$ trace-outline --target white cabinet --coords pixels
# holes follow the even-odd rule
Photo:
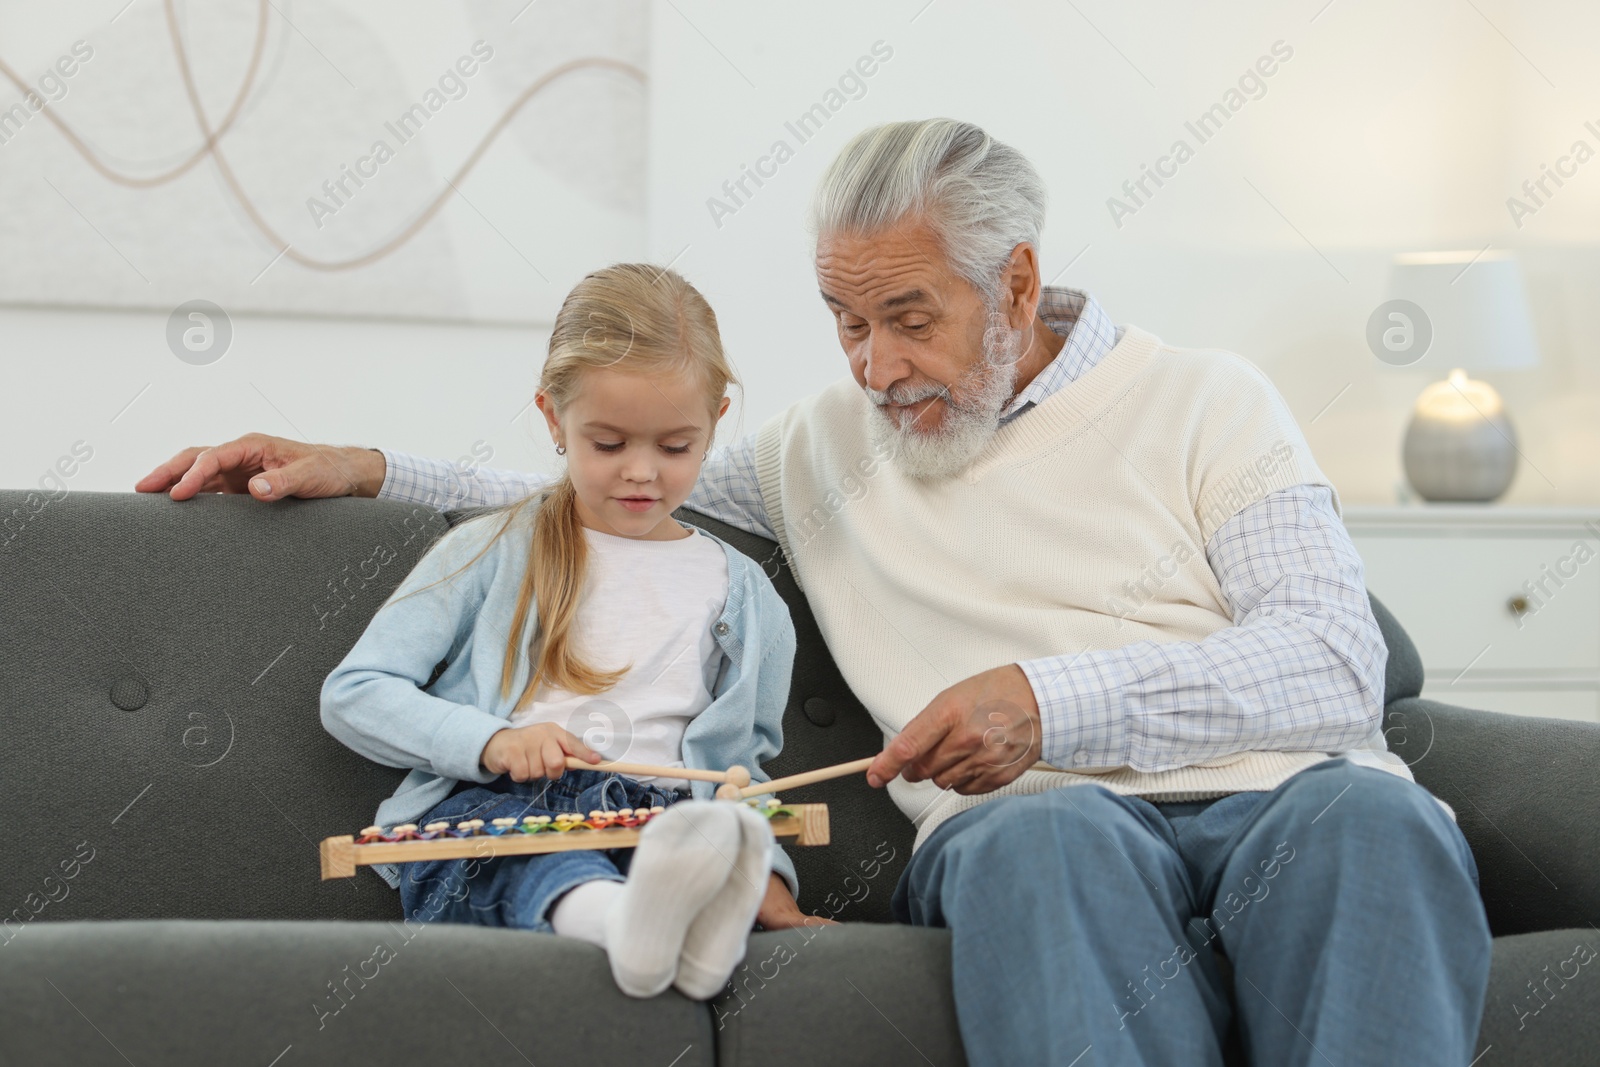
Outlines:
[[[1467,707],[1512,713],[1600,722],[1600,509],[1513,508],[1490,505],[1416,505],[1401,507],[1347,506],[1343,519],[1365,563],[1367,586],[1395,615],[1416,644],[1425,668],[1424,696]]]

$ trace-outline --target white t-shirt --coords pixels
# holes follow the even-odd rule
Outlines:
[[[687,537],[671,541],[639,540],[583,528],[590,551],[582,593],[572,631],[575,650],[595,669],[610,670],[633,664],[613,689],[594,696],[541,684],[531,705],[511,717],[512,726],[551,721],[572,732],[606,759],[682,767],[682,739],[688,723],[712,702],[712,691],[725,658],[711,631],[725,608],[729,584],[726,554],[720,543],[696,530]],[[686,779],[629,775],[665,788],[688,787]]]

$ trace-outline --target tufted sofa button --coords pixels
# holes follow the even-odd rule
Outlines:
[[[815,725],[821,727],[831,726],[836,720],[836,712],[833,706],[827,701],[820,698],[814,697],[806,700],[803,706],[803,711],[807,719]]]
[[[110,698],[117,707],[126,711],[138,710],[148,702],[148,691],[146,686],[140,679],[130,676],[125,676],[114,683],[110,693]]]

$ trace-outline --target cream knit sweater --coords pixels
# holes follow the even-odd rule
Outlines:
[[[1016,661],[1147,641],[1194,641],[1233,624],[1226,600],[1205,558],[1205,544],[1229,517],[1273,491],[1304,483],[1327,485],[1285,403],[1265,375],[1238,355],[1165,346],[1150,333],[1132,327],[1094,367],[997,431],[964,472],[933,484],[906,478],[874,447],[869,430],[870,400],[849,376],[769,419],[756,434],[757,476],[768,517],[844,678],[890,740],[939,692],[965,678]],[[1273,788],[1300,770],[1332,757],[1326,752],[1253,750],[1163,771],[1079,767],[1069,771],[1040,762],[1001,789],[972,797],[897,778],[887,785],[896,804],[917,826],[916,848],[944,818],[995,797],[1096,782],[1117,793],[1175,802]],[[1351,759],[1412,778],[1375,731]],[[1122,604],[1135,593],[1143,600],[1132,613]]]

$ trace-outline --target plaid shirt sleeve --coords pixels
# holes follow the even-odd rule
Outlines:
[[[1387,649],[1366,595],[1363,564],[1332,503],[1332,490],[1325,486],[1299,485],[1275,492],[1239,512],[1215,532],[1205,555],[1231,607],[1234,623],[1198,642],[1138,642],[1113,650],[1089,650],[1020,662],[1040,705],[1044,761],[1061,768],[1126,766],[1152,773],[1248,750],[1340,751],[1357,746],[1380,728]]]
[[[465,470],[446,460],[418,456],[390,449],[378,449],[386,459],[386,473],[377,498],[425,506],[442,511],[475,506],[498,506],[507,504],[542,488],[553,480],[550,476],[535,473],[494,469],[480,466]]]
[[[379,448],[386,460],[386,474],[377,498],[429,506],[441,511],[480,505],[500,506],[547,487],[556,479],[553,475],[479,467],[463,470],[449,461]],[[755,436],[754,432],[729,448],[713,451],[702,464],[700,477],[684,506],[769,540],[775,539],[762,500],[755,470]]]

